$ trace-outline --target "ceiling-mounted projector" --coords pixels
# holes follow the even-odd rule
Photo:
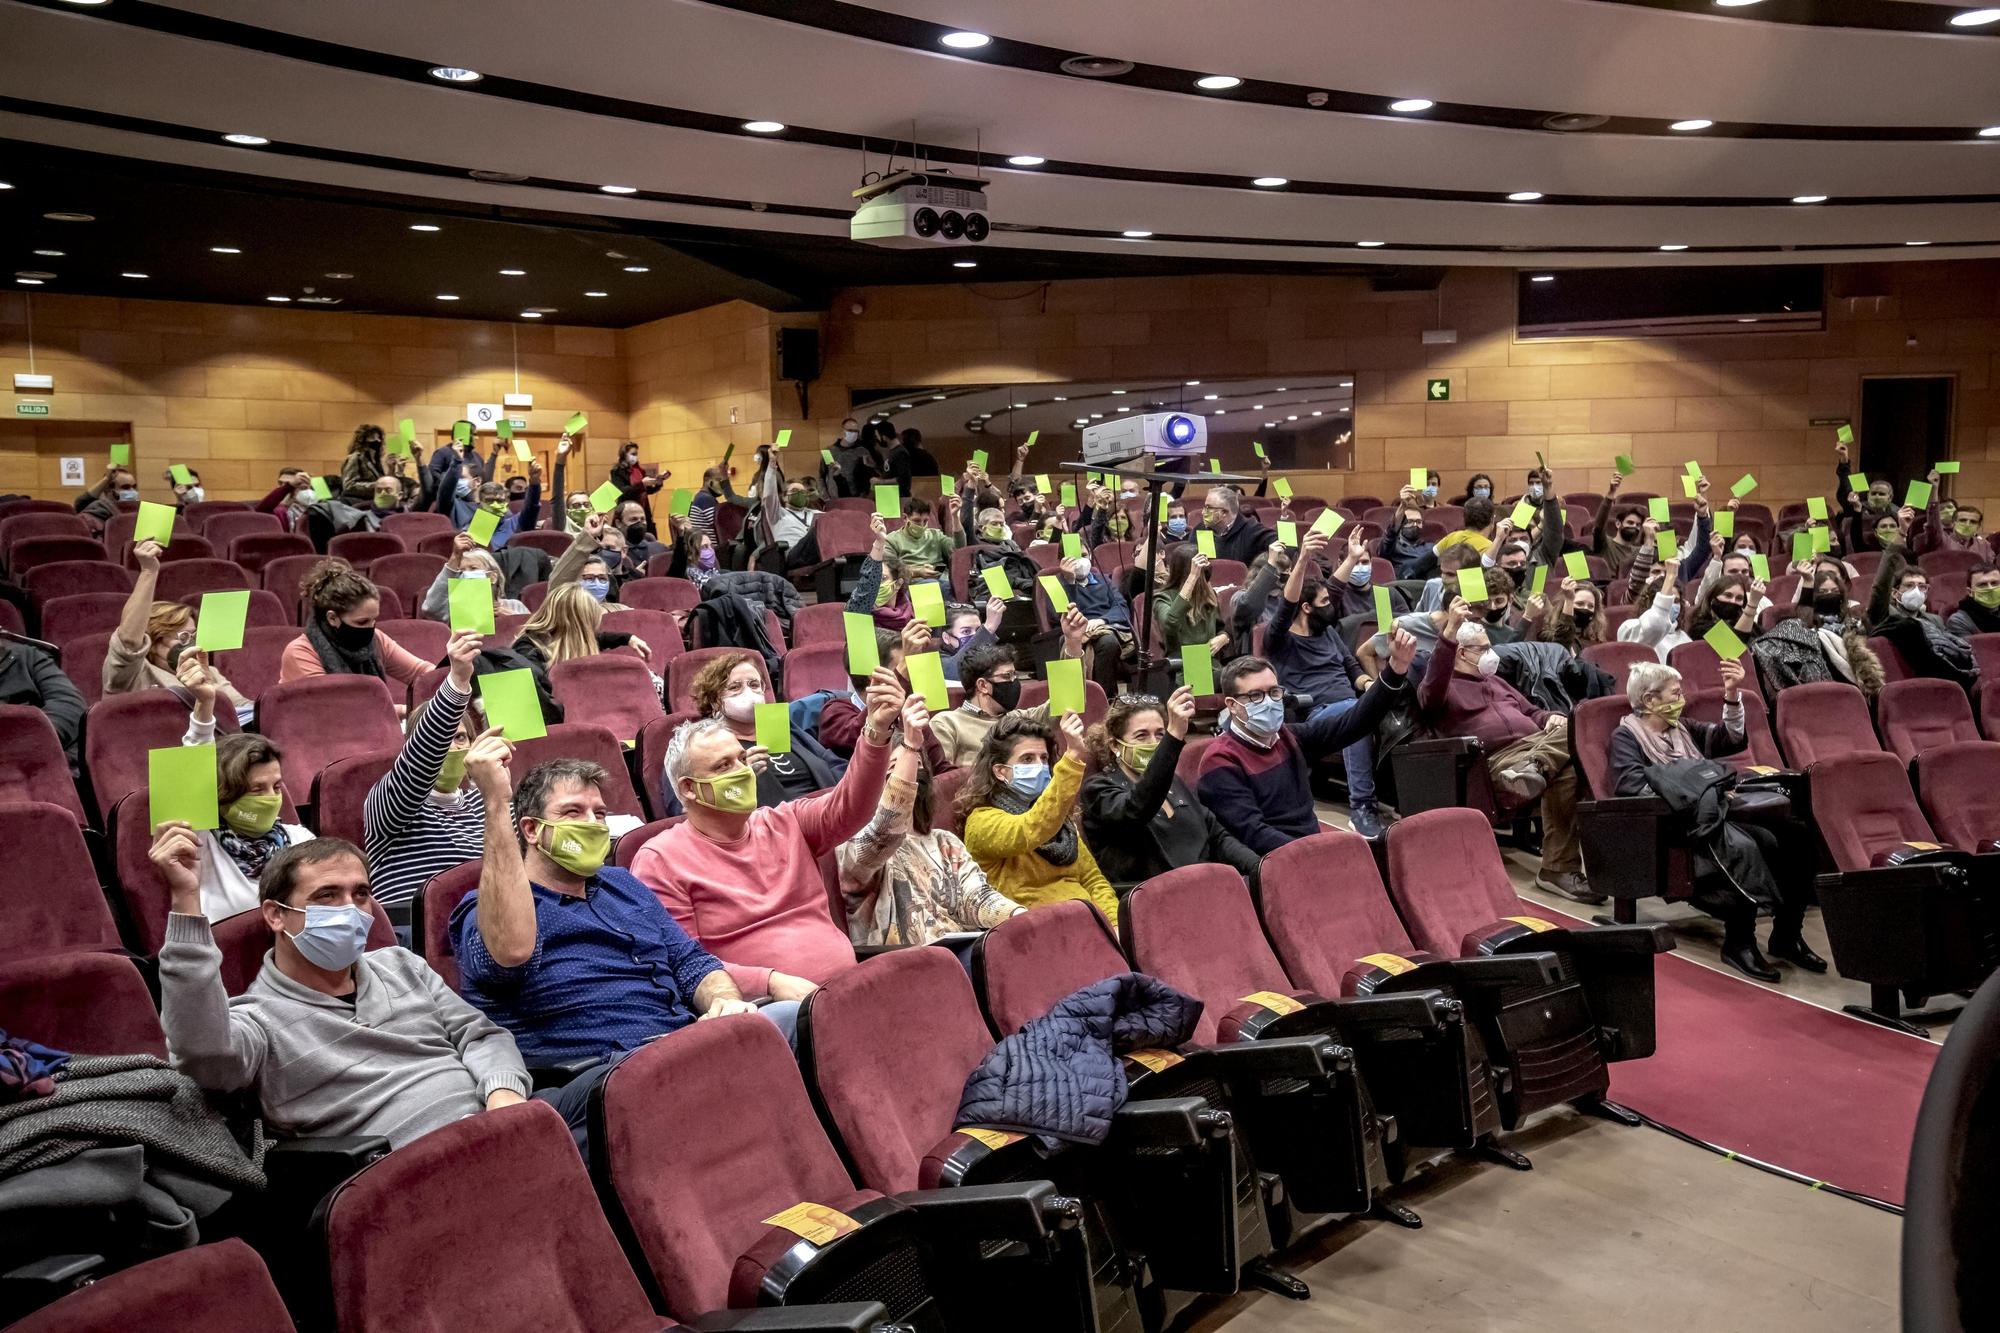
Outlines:
[[[1179,412],[1163,412],[1140,415],[1125,415],[1086,427],[1083,431],[1083,456],[1087,463],[1114,464],[1147,454],[1162,458],[1205,455],[1207,451],[1207,422],[1201,415]]]
[[[947,172],[907,170],[893,173],[852,192],[861,202],[850,221],[850,239],[871,244],[897,248],[978,243],[987,239],[991,230],[985,193],[986,181],[954,176]]]

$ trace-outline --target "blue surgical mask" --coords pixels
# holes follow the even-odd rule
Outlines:
[[[1033,800],[1039,797],[1050,781],[1051,771],[1046,763],[1016,763],[1011,765],[1008,787],[1025,799]]]
[[[463,498],[469,498],[473,492],[472,482],[466,478],[460,478],[456,484],[456,494]]]
[[[1260,698],[1245,706],[1246,717],[1241,726],[1251,739],[1267,743],[1283,726],[1285,718],[1285,706],[1282,700]]]
[[[139,500],[139,491],[135,488],[127,488],[116,491],[116,498],[120,501],[130,502]]]
[[[1351,586],[1360,588],[1369,586],[1372,578],[1372,564],[1365,562],[1358,562],[1350,572],[1349,579]]]
[[[280,904],[284,911],[302,913],[305,918],[304,928],[296,934],[286,932],[304,957],[319,967],[333,971],[343,970],[352,966],[364,951],[373,920],[371,913],[353,905],[313,906],[302,909]]]
[[[1532,500],[1539,500],[1543,497],[1544,489],[1542,483],[1537,482],[1529,485],[1526,489],[1526,497]]]
[[[1491,486],[1480,486],[1472,488],[1471,494],[1473,498],[1486,499],[1491,499]]]
[[[587,578],[579,580],[581,588],[595,600],[601,603],[606,600],[610,589],[609,579],[593,579]]]
[[[1439,489],[1438,484],[1427,484],[1423,489],[1423,493],[1426,497],[1433,498],[1437,495]]]
[[[1188,532],[1188,525],[1185,519],[1180,517],[1170,518],[1164,528],[1166,535],[1177,539],[1184,538]]]

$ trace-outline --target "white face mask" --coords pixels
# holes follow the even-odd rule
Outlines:
[[[1906,611],[1915,612],[1923,610],[1927,603],[1928,594],[1926,589],[1911,587],[1901,591],[1898,596],[1899,603]]]
[[[843,442],[851,445],[858,441],[859,436],[858,431],[852,430],[845,430],[842,434]]]
[[[744,722],[751,720],[754,716],[756,707],[766,702],[762,689],[749,689],[727,696],[722,703],[722,714],[731,721]]]
[[[1500,660],[1496,650],[1489,647],[1479,657],[1476,664],[1478,672],[1483,676],[1491,676],[1497,673],[1500,665]]]

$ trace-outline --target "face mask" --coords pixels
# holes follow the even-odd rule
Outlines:
[[[1887,510],[1889,503],[1889,497],[1871,491],[1867,497],[1867,507],[1871,510],[1878,511]]]
[[[1971,596],[1977,604],[1988,609],[2000,609],[2000,585],[1971,590]]]
[[[1022,683],[1018,678],[1005,681],[988,681],[994,701],[1004,712],[1012,711],[1018,707],[1022,690]]]
[[[1399,529],[1399,535],[1406,544],[1414,544],[1420,540],[1422,529],[1421,524],[1415,523],[1403,523]]]
[[[1928,597],[1927,589],[1913,587],[1902,590],[1898,595],[1898,603],[1904,609],[1911,612],[1917,612],[1923,610],[1927,603]]]
[[[1978,525],[1977,520],[1961,520],[1954,523],[1953,530],[1959,536],[1969,538],[1977,534]]]
[[[1621,528],[1619,532],[1620,540],[1628,544],[1637,544],[1641,537],[1642,531],[1641,527],[1630,526]]]
[[[845,444],[851,445],[857,442],[859,438],[858,431],[851,430],[847,430],[842,432],[842,439]]]
[[[1527,486],[1525,494],[1530,500],[1540,500],[1543,496],[1544,488],[1542,483],[1536,482]]]
[[[1900,530],[1885,527],[1877,531],[1878,544],[1886,549],[1900,544]]]
[[[1283,700],[1260,698],[1245,705],[1244,716],[1240,722],[1232,715],[1232,724],[1240,727],[1254,740],[1267,740],[1275,737],[1283,725],[1285,716]]]
[[[1035,800],[1048,785],[1051,778],[1051,770],[1046,763],[1017,763],[1009,765],[1010,775],[1006,783],[1017,795],[1029,800]]]
[[[1754,546],[1745,546],[1737,548],[1735,553],[1746,558],[1756,554],[1756,550]]]
[[[120,501],[130,502],[139,500],[139,491],[135,488],[125,488],[115,491],[116,498]]]
[[[1497,624],[1507,615],[1507,609],[1504,605],[1499,607],[1487,606],[1483,612],[1483,620],[1489,624]]]
[[[507,496],[509,503],[521,503],[525,501],[526,495],[526,488],[514,489],[510,488]]]
[[[283,800],[282,793],[273,793],[242,796],[222,809],[222,818],[234,831],[248,837],[260,837],[269,832],[275,823],[280,812]]]
[[[1120,500],[1125,503],[1135,503],[1138,499],[1138,493],[1135,491],[1121,491],[1120,496]]]
[[[548,859],[573,874],[588,877],[596,873],[608,858],[610,847],[610,831],[606,825],[595,820],[575,820],[547,821],[540,821],[540,849]]]
[[[330,971],[340,971],[351,968],[364,950],[373,919],[370,913],[352,905],[313,906],[302,909],[284,906],[282,910],[301,913],[305,919],[303,929],[297,933],[286,932],[303,956],[317,966]]]
[[[203,501],[205,497],[205,490],[198,485],[188,487],[182,494],[181,498],[187,503],[197,503]]]
[[[1435,498],[1438,493],[1439,487],[1435,483],[1425,485],[1423,489],[1423,494],[1428,498]]]
[[[374,507],[378,510],[389,510],[396,507],[397,500],[394,495],[384,492],[377,492],[373,497]]]
[[[879,607],[886,606],[893,600],[896,590],[893,580],[885,576],[879,585],[875,597],[875,605]]]
[[[590,516],[592,512],[588,505],[583,506],[572,506],[567,511],[567,515],[572,524],[580,527]]]
[[[717,566],[717,559],[716,554],[712,548],[703,548],[699,554],[697,562],[698,566],[705,570],[714,570]]]
[[[1333,605],[1311,607],[1307,613],[1307,622],[1309,630],[1315,634],[1323,634],[1337,623],[1338,611]]]
[[[1814,593],[1812,604],[1816,613],[1822,616],[1833,616],[1841,614],[1844,610],[1845,600],[1844,595],[1834,590],[1833,592]]]
[[[999,524],[986,525],[981,530],[981,535],[986,541],[997,543],[1007,540],[1009,533],[1007,528]]]
[[[1595,617],[1595,610],[1575,608],[1572,611],[1572,619],[1575,626],[1580,629],[1588,628],[1593,622]]]
[[[455,494],[462,498],[470,497],[473,492],[472,482],[466,478],[460,478],[456,484]]]
[[[1471,494],[1473,498],[1486,499],[1491,499],[1491,487],[1490,486],[1480,486],[1472,488]]]
[[[594,579],[586,578],[579,581],[581,587],[594,600],[601,603],[605,601],[610,589],[609,579]]]
[[[1115,538],[1122,539],[1129,532],[1130,526],[1129,520],[1124,514],[1120,513],[1112,516],[1105,527]]]
[[[726,697],[722,703],[722,714],[731,721],[742,722],[748,721],[754,716],[756,707],[765,703],[766,699],[761,689],[743,690]]]
[[[455,749],[447,752],[433,784],[434,790],[447,793],[456,791],[462,784],[465,772],[467,751]]]
[[[749,765],[745,764],[737,768],[712,777],[695,779],[693,783],[695,801],[717,811],[735,814],[747,814],[758,806],[755,776]]]
[[[376,630],[374,626],[354,626],[341,623],[336,623],[328,627],[329,637],[335,645],[349,652],[362,652],[373,646]]]
[[[1072,581],[1080,585],[1089,583],[1094,572],[1093,567],[1087,558],[1073,563],[1068,570]]]
[[[637,522],[626,525],[624,531],[628,545],[638,546],[648,540],[647,530],[643,522]]]
[[[1496,651],[1489,647],[1478,658],[1475,665],[1479,674],[1483,676],[1491,676],[1497,673],[1500,663],[1499,656]]]
[[[293,498],[295,505],[302,508],[312,506],[317,500],[316,494],[310,489],[302,489],[295,492]]]
[[[1718,620],[1733,625],[1741,616],[1745,607],[1740,603],[1719,601],[1712,604],[1712,612]]]
[[[1679,724],[1685,705],[1685,699],[1669,701],[1663,700],[1655,702],[1650,709],[1652,715],[1664,719],[1670,726]]]
[[[1349,577],[1350,584],[1357,588],[1365,588],[1370,585],[1372,578],[1372,564],[1365,562],[1357,562],[1356,566],[1351,570]]]
[[[1165,534],[1176,539],[1184,538],[1188,532],[1188,525],[1185,519],[1180,517],[1170,518],[1165,527]]]

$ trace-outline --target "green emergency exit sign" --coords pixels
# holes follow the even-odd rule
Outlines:
[[[1427,400],[1432,401],[1447,401],[1450,397],[1450,381],[1446,378],[1428,378],[1427,383]]]
[[[50,404],[43,402],[17,402],[16,407],[17,415],[45,417],[50,415]]]

